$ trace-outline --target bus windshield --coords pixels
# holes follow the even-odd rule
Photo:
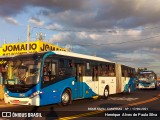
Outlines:
[[[40,62],[36,61],[34,58],[30,57],[26,58],[27,57],[21,58],[23,57],[19,58],[16,57],[9,61],[7,67],[8,67],[7,70],[7,77],[5,81],[5,84],[8,89],[10,89],[10,91],[15,92],[15,91],[17,87],[20,88],[19,92],[26,91],[30,88],[38,83],[39,81],[38,76],[39,78],[40,68]]]
[[[154,81],[155,77],[153,73],[140,73],[139,77],[139,81],[145,81],[150,82]]]

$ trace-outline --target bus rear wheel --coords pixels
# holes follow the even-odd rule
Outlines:
[[[131,94],[131,86],[129,86],[128,89],[127,93],[130,94]]]
[[[104,99],[107,99],[109,96],[109,88],[107,87],[105,87],[104,92]]]
[[[71,102],[71,92],[70,94],[69,90],[65,90],[62,95],[61,98],[61,104],[64,106],[66,106],[70,104]]]

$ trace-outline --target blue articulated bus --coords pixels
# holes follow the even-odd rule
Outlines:
[[[70,104],[73,100],[80,99],[90,98],[94,96],[101,96],[107,99],[109,95],[124,92],[130,93],[135,90],[135,69],[131,67],[117,63],[112,62],[103,58],[81,54],[71,52],[61,51],[49,51],[47,52],[35,53],[29,54],[25,54],[12,57],[8,62],[7,67],[7,77],[5,81],[5,89],[4,87],[5,92],[4,97],[5,103],[24,105],[31,105],[40,106],[58,103],[61,103],[62,105],[66,105]]]

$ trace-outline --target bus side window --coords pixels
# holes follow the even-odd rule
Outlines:
[[[98,81],[98,66],[94,66],[93,69],[93,71],[92,78],[93,76],[92,80],[94,81]]]
[[[45,83],[45,81],[49,81],[49,80],[48,67],[45,66],[43,69],[43,79]]]
[[[51,75],[56,75],[56,63],[52,63],[51,66]]]
[[[85,76],[91,76],[92,74],[92,64],[89,62],[87,62],[85,66]]]
[[[76,73],[76,78],[78,81],[82,81],[83,79],[82,78],[85,73],[85,65],[81,63],[75,63]]]
[[[109,76],[110,71],[109,66],[109,64],[105,66],[105,76]]]
[[[79,66],[78,71],[78,76],[81,77],[82,75],[82,68],[83,67]]]
[[[45,87],[56,82],[56,67],[57,63],[56,65],[56,60],[52,61],[52,57],[48,57],[48,59],[47,57],[44,63],[43,72],[43,87]]]
[[[125,67],[124,72],[124,77],[127,77],[128,75],[127,69]]]
[[[70,61],[69,63],[69,67],[71,72],[71,75],[75,77],[76,75],[76,67],[74,61]]]
[[[50,72],[49,70],[50,74],[50,80],[53,82],[55,82],[56,78],[56,63],[51,63],[50,66]]]
[[[122,77],[124,77],[124,67],[122,65],[121,69],[122,73]]]
[[[60,60],[59,58],[58,69],[58,75],[59,79],[58,77],[59,80],[65,79],[72,76],[76,76],[76,69],[74,61],[70,59],[61,58]]]
[[[127,68],[125,66],[124,73],[124,77],[127,77],[128,75]]]
[[[110,64],[109,67],[109,76],[111,76],[111,77],[115,76],[115,65]]]
[[[132,76],[131,72],[131,68],[128,68],[128,77],[131,77]]]

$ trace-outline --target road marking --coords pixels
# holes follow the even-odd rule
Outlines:
[[[87,112],[89,113],[79,114],[80,115],[70,116],[70,117],[63,117],[63,118],[59,118],[58,120],[70,120],[70,119],[76,119],[76,118],[80,118],[80,117],[86,117],[86,116],[94,115],[94,114],[102,113],[102,111]],[[103,112],[104,112],[104,111]]]
[[[128,104],[128,106],[134,106],[147,103],[154,101],[160,98],[156,97],[155,97],[144,101],[142,101],[135,103]]]
[[[106,111],[92,111],[94,112],[90,112],[82,114],[72,116],[59,118],[58,120],[69,120],[78,118],[83,117],[84,117],[97,114],[105,112]],[[134,103],[132,103],[127,105],[121,106],[117,106],[120,107],[124,108],[127,107],[134,106],[143,104],[155,101],[156,100],[160,99],[159,96],[160,98],[160,94],[158,95],[156,96],[158,97],[154,97],[152,98],[147,100]],[[108,111],[110,110],[105,110]]]
[[[122,97],[111,97],[107,100],[114,100],[127,101],[131,101],[139,99],[140,98],[134,98]]]

